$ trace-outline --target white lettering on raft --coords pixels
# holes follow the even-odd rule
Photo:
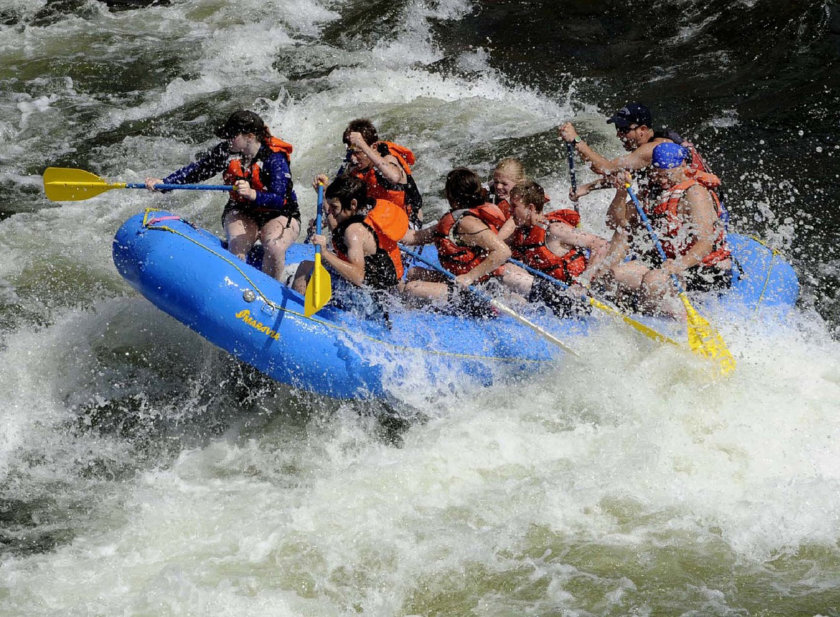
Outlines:
[[[279,340],[280,336],[276,331],[272,330],[267,326],[251,317],[250,311],[248,309],[244,309],[235,315],[236,318],[241,320],[251,327],[265,334],[275,340]]]

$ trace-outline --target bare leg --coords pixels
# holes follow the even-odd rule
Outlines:
[[[630,261],[618,264],[612,267],[609,278],[603,277],[598,280],[606,284],[606,289],[608,293],[614,296],[615,301],[622,303],[639,296],[642,283],[645,275],[649,272],[648,268],[638,261]]]
[[[303,295],[306,291],[306,287],[314,269],[314,261],[304,261],[299,264],[295,274],[292,289]]]
[[[534,277],[522,268],[513,264],[509,263],[505,265],[504,275],[500,278],[503,284],[510,289],[524,296],[527,296],[534,282]]]
[[[641,297],[644,309],[648,312],[664,314],[676,318],[685,318],[685,308],[675,295],[673,283],[669,274],[659,269],[648,271],[641,283]]]
[[[283,273],[285,266],[285,254],[290,245],[297,239],[300,229],[300,223],[296,219],[280,216],[269,221],[261,228],[260,233],[263,246],[265,250],[262,268],[265,273],[279,280]]]
[[[404,288],[405,292],[408,296],[430,300],[447,300],[449,293],[449,288],[447,284],[442,282],[436,282],[424,280],[415,280],[407,283]]]
[[[237,211],[230,211],[224,219],[224,226],[228,242],[228,250],[242,260],[246,260],[248,253],[256,241],[259,230],[255,222],[249,217]]]

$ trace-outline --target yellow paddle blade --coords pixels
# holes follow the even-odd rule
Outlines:
[[[650,338],[659,342],[665,342],[679,346],[679,343],[667,336],[662,334],[642,323],[637,321],[617,310],[605,304],[590,296],[587,296],[590,305],[608,313],[613,316],[619,318],[629,325]]]
[[[304,307],[304,314],[308,317],[319,311],[331,298],[331,278],[329,272],[325,269],[321,263],[321,254],[316,252],[315,259],[314,268],[306,289]]]
[[[112,189],[125,188],[125,183],[109,183],[92,173],[79,169],[50,167],[46,169],[43,175],[44,189],[47,198],[52,201],[74,201],[85,200]]]
[[[727,375],[735,369],[735,360],[726,346],[720,334],[693,308],[685,294],[681,292],[680,297],[686,309],[687,317],[689,347],[693,352],[718,362],[721,375]]]

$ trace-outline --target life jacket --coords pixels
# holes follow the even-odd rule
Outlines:
[[[553,222],[562,222],[576,228],[580,222],[580,215],[573,210],[561,209],[544,215],[548,222],[545,227],[538,225],[527,227],[517,227],[512,236],[510,242],[513,257],[529,266],[547,274],[555,279],[565,282],[569,282],[583,272],[587,265],[586,254],[579,248],[575,247],[562,255],[558,255],[549,249],[545,243],[548,225]]]
[[[241,180],[249,181],[250,187],[258,191],[266,191],[266,184],[262,176],[263,158],[258,151],[257,156],[252,160],[250,166],[246,169],[242,164],[241,159],[237,158],[230,161],[227,168],[223,174],[223,179],[226,184],[232,185]],[[294,147],[289,143],[272,136],[270,136],[264,141],[260,151],[266,147],[272,153],[283,153],[288,162]],[[241,203],[252,203],[235,190],[230,192],[230,200]],[[285,199],[287,205],[291,201],[293,186],[291,179],[289,179]]]
[[[411,150],[392,142],[380,141],[371,145],[383,157],[391,155],[395,158],[405,172],[407,180],[405,184],[399,184],[393,183],[384,178],[374,165],[366,170],[354,172],[352,175],[360,179],[367,185],[369,197],[389,201],[403,208],[412,221],[417,220],[417,213],[422,207],[422,199],[412,175],[411,167],[415,162],[415,156]]]
[[[336,227],[333,233],[333,245],[338,256],[347,262],[347,249],[344,240],[344,235],[348,227],[355,223],[361,223],[373,233],[377,246],[377,253],[385,252],[393,264],[397,279],[403,278],[404,269],[398,243],[405,235],[409,226],[408,216],[402,208],[386,200],[375,200],[374,205],[366,215],[358,214],[349,218]]]
[[[667,139],[684,148],[690,153],[691,158],[686,167],[696,172],[712,173],[703,157],[699,153],[693,143],[685,139],[675,131],[665,128],[660,130],[655,130],[653,139]],[[634,173],[635,178],[639,186],[638,196],[644,201],[653,202],[658,200],[663,193],[662,188],[651,179],[652,166],[639,170]]]
[[[654,131],[654,138],[659,138],[664,137],[681,146],[687,150],[691,156],[691,160],[687,165],[689,168],[699,172],[712,173],[706,162],[697,150],[694,144],[684,138],[672,129],[665,128],[659,131]]]
[[[512,206],[507,199],[502,199],[495,203],[499,208],[507,221],[512,215]]]
[[[686,191],[696,184],[707,188],[715,205],[719,221],[723,211],[714,189],[720,186],[720,181],[717,176],[703,172],[688,170],[689,178],[673,187],[663,195],[662,199],[649,214],[652,225],[656,232],[666,256],[670,259],[686,254],[696,242],[696,238],[687,238],[682,228],[684,223],[678,215],[679,204]],[[711,266],[729,258],[731,253],[726,242],[725,230],[721,221],[718,233],[714,241],[712,251],[702,259],[701,266]]]
[[[440,263],[446,270],[457,276],[469,272],[484,260],[487,255],[487,251],[478,247],[461,245],[458,241],[455,231],[457,225],[464,216],[475,216],[487,225],[493,233],[498,234],[499,230],[506,221],[504,214],[496,204],[486,203],[474,208],[457,210],[448,212],[439,220],[434,233],[434,241],[437,248]],[[502,274],[503,266],[492,272],[491,276],[498,276]]]

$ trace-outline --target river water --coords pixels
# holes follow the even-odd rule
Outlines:
[[[191,0],[187,1],[3,0],[0,14],[0,615],[295,615],[484,615],[840,615],[840,304],[837,299],[840,162],[840,15],[834,3],[751,0],[576,1],[358,0]],[[553,127],[571,118],[590,143],[613,156],[622,150],[603,118],[632,98],[648,102],[657,118],[696,140],[725,181],[734,227],[784,252],[804,283],[800,307],[781,324],[717,324],[738,359],[738,371],[727,381],[708,380],[686,353],[657,346],[618,325],[605,328],[583,343],[588,360],[506,386],[441,396],[408,391],[404,405],[345,404],[291,390],[253,373],[150,305],[123,282],[111,262],[111,238],[123,220],[148,206],[166,207],[220,234],[221,195],[187,191],[163,195],[120,189],[83,202],[54,204],[44,198],[40,175],[47,165],[83,168],[109,179],[132,182],[171,171],[214,142],[210,128],[236,108],[256,109],[296,149],[292,161],[305,218],[315,210],[308,178],[341,164],[340,132],[351,117],[370,116],[383,134],[417,152],[416,178],[433,217],[443,211],[442,180],[449,168],[464,163],[485,174],[503,156],[519,156],[558,201],[569,189],[568,169]],[[607,193],[583,201],[583,225],[603,233]]]

